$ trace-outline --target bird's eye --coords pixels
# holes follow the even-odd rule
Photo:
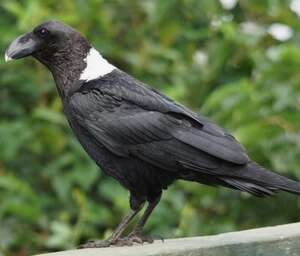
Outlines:
[[[43,28],[42,28],[39,30],[38,31],[39,36],[44,37],[46,37],[49,33],[49,31],[47,29]]]

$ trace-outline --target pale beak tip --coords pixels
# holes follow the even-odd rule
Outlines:
[[[5,54],[4,60],[5,58],[5,62],[7,62],[13,59],[7,55],[7,51]]]

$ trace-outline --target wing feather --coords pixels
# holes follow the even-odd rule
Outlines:
[[[213,170],[219,167],[225,161],[240,165],[246,164],[249,160],[244,149],[234,138],[221,128],[207,119],[196,114],[163,96],[133,80],[128,85],[128,79],[120,79],[113,85],[107,81],[89,83],[78,91],[73,94],[69,101],[71,112],[85,129],[100,143],[104,145],[107,149],[121,157],[126,157],[133,155],[163,169],[178,171],[186,166],[201,170]]]

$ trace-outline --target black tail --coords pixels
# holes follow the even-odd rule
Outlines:
[[[300,195],[300,183],[287,178],[276,173],[270,171],[260,166],[254,162],[249,162],[248,165],[241,169],[228,171],[230,174],[230,176],[225,176],[219,177],[222,181],[226,183],[228,186],[239,190],[248,192],[256,196],[268,196],[279,190],[287,191],[287,192]]]

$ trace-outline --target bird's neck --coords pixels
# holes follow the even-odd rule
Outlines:
[[[91,80],[98,79],[96,78],[102,77],[112,72],[116,68],[105,59],[101,56],[101,55],[95,48],[91,48],[85,58],[84,61],[86,65],[84,69],[81,73],[79,79],[79,80],[87,82]]]
[[[88,44],[83,46],[82,43],[80,47],[70,49],[68,54],[58,54],[51,58],[51,63],[43,62],[49,69],[53,76],[58,90],[61,97],[65,98],[73,92],[80,88],[80,86],[86,82],[102,77],[112,72],[116,68],[105,59],[101,55],[99,52]]]

